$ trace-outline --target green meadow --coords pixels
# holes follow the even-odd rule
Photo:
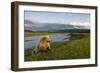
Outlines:
[[[70,41],[66,41],[62,42],[51,43],[51,50],[46,53],[42,52],[36,53],[38,54],[32,54],[34,55],[30,54],[26,54],[24,57],[24,60],[27,61],[35,61],[50,60],[57,60],[72,59],[83,59],[90,58],[90,34],[88,33],[71,33],[71,37]],[[25,36],[39,35],[43,35],[40,33],[38,34],[34,33],[28,34],[30,33],[25,33]],[[42,33],[45,34],[53,34],[53,33]],[[59,33],[55,33],[54,34],[58,34]]]

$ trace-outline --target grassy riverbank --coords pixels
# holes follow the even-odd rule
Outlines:
[[[25,32],[24,35],[26,37],[32,36],[43,35],[56,34],[60,34],[56,32]],[[66,32],[66,34],[67,34],[67,33]]]
[[[71,34],[72,36],[71,41],[60,42],[54,43],[51,44],[51,51],[50,51],[46,53],[40,52],[36,54],[33,55],[29,54],[25,55],[25,56],[24,60],[27,61],[34,61],[49,60],[54,60],[69,59],[79,59],[90,58],[90,38],[88,37],[90,37],[89,33],[73,33]]]

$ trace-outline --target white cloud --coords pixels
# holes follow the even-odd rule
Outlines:
[[[76,26],[76,28],[79,27],[83,27],[87,29],[91,28],[90,27],[90,23],[88,22],[73,22],[69,24]]]
[[[24,24],[25,27],[33,27],[29,24]]]
[[[90,23],[88,22],[73,22],[69,24],[75,25],[86,26],[90,26]]]

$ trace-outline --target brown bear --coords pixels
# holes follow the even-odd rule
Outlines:
[[[49,36],[50,35],[46,35],[42,37],[38,40],[40,41],[38,42],[33,50],[34,53],[36,53],[40,51],[45,52],[46,52],[52,48],[50,48],[51,40]]]

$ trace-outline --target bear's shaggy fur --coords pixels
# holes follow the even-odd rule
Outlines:
[[[51,40],[49,36],[47,35],[42,37],[39,39],[39,43],[38,41],[34,49],[33,50],[34,53],[36,53],[40,51],[45,52],[46,52],[51,49],[50,46]]]

